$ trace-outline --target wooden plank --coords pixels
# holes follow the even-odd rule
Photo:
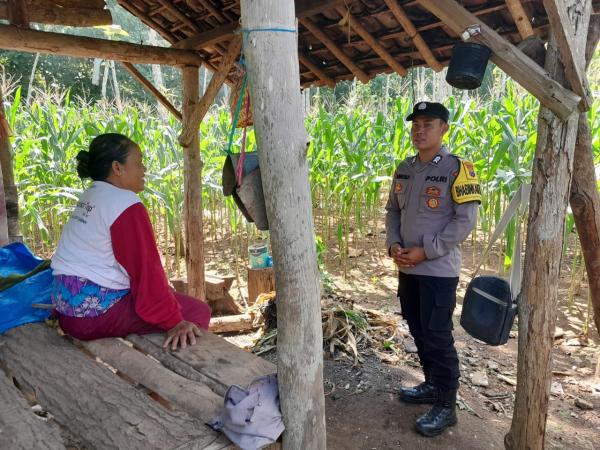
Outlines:
[[[369,76],[353,62],[351,58],[347,55],[330,39],[328,35],[323,32],[310,18],[300,19],[300,23],[306,28],[330,50],[338,59],[344,65],[362,82],[366,84],[369,80]]]
[[[343,17],[347,17],[350,26],[358,35],[362,37],[373,50],[397,73],[401,76],[405,76],[407,74],[407,70],[376,40],[348,10],[343,7],[339,7],[335,10]]]
[[[528,16],[520,0],[505,0],[506,4],[518,30],[522,38],[525,39],[533,35],[534,34],[533,29]]]
[[[327,75],[325,71],[312,61],[308,56],[301,52],[298,53],[300,62],[320,79],[323,83],[331,88],[335,87],[335,82],[332,78]]]
[[[0,48],[9,50],[89,58],[97,58],[145,64],[186,65],[201,65],[203,61],[198,54],[192,51],[143,45],[79,36],[33,30],[20,29],[10,25],[0,25]]]
[[[208,111],[240,53],[242,42],[241,36],[235,36],[229,45],[226,55],[221,59],[217,72],[214,73],[206,90],[201,100],[195,104],[186,120],[190,122],[185,124],[178,141],[184,146],[189,145],[194,135],[198,135],[198,128],[204,117]]]
[[[86,447],[107,449],[158,450],[181,448],[206,448],[212,446],[221,449],[230,447],[228,441],[211,430],[199,419],[178,411],[167,411],[145,394],[117,376],[105,366],[90,358],[51,329],[42,324],[29,324],[9,331],[1,339],[0,358],[11,376],[15,377],[21,387],[35,394],[40,403],[53,415],[60,424],[82,440]]]
[[[230,39],[235,30],[239,27],[239,21],[228,23],[219,27],[179,41],[173,44],[172,48],[189,49],[201,49],[206,47],[210,47],[220,42]],[[344,0],[309,0],[307,1],[297,1],[296,10],[296,14],[299,19],[309,17],[318,13],[335,7],[339,5],[344,4]]]
[[[180,349],[174,352],[165,351],[215,382],[225,387],[235,384],[246,386],[255,378],[277,372],[276,366],[265,360],[239,348],[224,339],[209,332],[203,331],[196,344],[185,349]],[[162,346],[164,335],[158,334],[140,336],[140,338],[147,340],[158,346]]]
[[[414,25],[404,10],[399,4],[397,0],[384,0],[386,4],[398,22],[412,40],[422,56],[427,63],[434,71],[439,72],[443,69],[443,65],[439,63],[439,62]]]
[[[29,7],[27,15],[27,21],[36,23],[69,26],[88,27],[112,24],[112,18],[110,10],[106,9],[78,8],[63,8],[51,5],[51,4],[34,6],[28,2]],[[0,0],[0,19],[12,21],[10,17],[8,3]]]
[[[448,25],[459,36],[471,26],[476,25],[480,27],[481,33],[473,36],[471,40],[481,43],[489,47],[493,52],[492,61],[526,89],[564,121],[576,110],[581,97],[564,87],[549,76],[545,70],[538,65],[530,58],[454,0],[418,0],[419,4],[431,12]]]
[[[212,317],[209,326],[209,331],[213,333],[249,332],[258,328],[262,325],[262,320],[255,320],[255,317],[251,314],[236,314],[238,315],[233,315],[221,317]]]
[[[161,364],[141,353],[118,339],[101,339],[87,342],[79,342],[83,347],[117,370],[150,389],[164,398],[183,411],[207,423],[216,417],[223,405],[223,400],[222,396],[212,391],[209,386],[199,382],[189,380],[169,370]]]
[[[0,371],[0,448],[14,450],[28,450],[32,449],[47,450],[65,450],[64,444],[57,427],[53,427],[35,415],[12,381]]]
[[[552,30],[556,36],[558,48],[562,62],[565,67],[566,76],[572,90],[582,98],[579,109],[583,112],[587,111],[591,108],[593,101],[590,89],[584,67],[585,63],[585,59],[583,54],[578,54],[575,48],[573,40],[574,30],[568,15],[564,0],[543,0],[544,4]],[[591,8],[591,0],[585,0],[582,4],[587,8]]]
[[[140,82],[145,89],[149,92],[168,110],[180,121],[182,121],[182,115],[162,93],[146,78],[137,70],[133,64],[126,62],[120,62],[124,67],[134,78]]]
[[[190,137],[183,145],[184,163],[184,207],[185,249],[189,296],[200,299],[205,298],[204,271],[204,245],[202,195],[202,177],[203,163],[200,153],[199,128],[200,124],[199,115],[194,111],[198,108],[199,98],[199,67],[187,66],[182,68],[183,120],[182,135]]]
[[[28,0],[33,4],[37,6],[42,5],[57,5],[61,6],[65,8],[81,8],[98,9],[102,9],[106,7],[105,0]]]

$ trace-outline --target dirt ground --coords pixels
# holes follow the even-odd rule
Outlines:
[[[407,337],[399,341],[396,363],[385,360],[366,350],[363,363],[355,365],[347,358],[332,359],[326,356],[324,367],[328,445],[328,449],[504,449],[503,438],[510,427],[515,391],[517,354],[516,323],[506,346],[490,347],[470,337],[458,324],[463,294],[481,249],[473,249],[469,241],[463,248],[463,272],[459,286],[459,304],[455,312],[455,333],[462,371],[459,405],[459,423],[441,436],[432,439],[420,437],[414,430],[414,420],[427,411],[427,405],[405,405],[398,401],[397,392],[400,385],[411,385],[422,381],[413,342]],[[600,340],[592,325],[588,339],[584,336],[587,308],[587,285],[578,268],[573,276],[571,259],[567,254],[561,276],[560,293],[560,311],[554,349],[553,379],[546,438],[546,449],[600,449],[600,373],[595,372],[600,369]],[[340,265],[334,254],[328,258],[327,265],[331,279],[328,287],[338,296],[362,306],[390,313],[399,313],[399,306],[396,297],[396,277],[394,264],[379,250],[383,248],[382,236],[373,236],[361,249],[356,249],[347,278],[342,277]],[[263,355],[271,361],[276,361],[276,352]],[[224,268],[209,263],[209,267],[216,271]],[[570,294],[573,300],[568,314]]]

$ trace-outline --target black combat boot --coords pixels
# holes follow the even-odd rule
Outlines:
[[[413,387],[404,387],[400,388],[399,399],[404,402],[415,404],[433,404],[436,402],[438,395],[438,389],[431,382],[427,380],[422,383]]]
[[[416,421],[416,430],[421,434],[427,437],[433,437],[439,435],[447,428],[457,423],[456,408],[456,404],[457,390],[444,390],[440,389],[435,403],[431,410]]]

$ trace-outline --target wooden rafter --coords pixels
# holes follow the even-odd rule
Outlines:
[[[325,73],[326,72],[322,69],[315,63],[306,55],[299,51],[299,59],[300,63],[309,69],[313,73],[326,85],[332,88],[335,86],[335,81]]]
[[[182,120],[182,116],[181,112],[176,109],[172,104],[143,74],[137,70],[133,64],[126,62],[120,62],[130,74],[141,83],[143,87],[147,90],[167,109],[180,121]]]
[[[300,23],[305,27],[319,40],[352,72],[361,82],[366,83],[369,81],[368,75],[353,62],[351,58],[342,51],[332,39],[326,34],[309,18],[300,19]]]
[[[386,4],[398,22],[412,40],[419,52],[427,63],[434,71],[439,72],[441,71],[443,67],[439,62],[431,50],[415,27],[403,8],[399,4],[396,0],[384,0]]]
[[[573,91],[579,95],[582,99],[580,106],[581,111],[585,111],[589,110],[593,102],[584,66],[585,59],[582,55],[578,55],[573,43],[574,31],[563,1],[551,0],[543,0],[544,6],[548,15],[551,26],[556,38],[561,59],[565,68],[565,73]],[[583,1],[584,8],[591,8],[591,1]]]
[[[0,17],[8,19],[11,24],[21,27],[28,28],[29,26],[29,21],[28,6],[26,2],[22,0],[8,0],[6,5],[7,7],[7,13],[6,17]]]
[[[194,33],[199,33],[200,31],[199,27],[183,13],[175,6],[173,4],[170,0],[157,0],[163,7],[171,13]]]
[[[505,0],[506,4],[522,38],[525,39],[533,35],[533,29],[528,16],[520,0]]]
[[[99,58],[143,64],[188,65],[200,66],[204,61],[193,51],[135,44],[110,40],[25,29],[21,29],[10,25],[0,25],[0,48],[9,50],[31,52],[88,58]]]
[[[481,29],[479,33],[471,37],[471,40],[481,43],[489,47],[493,52],[492,61],[526,89],[559,117],[564,120],[570,116],[576,109],[581,97],[564,87],[549,76],[546,71],[521,51],[454,0],[418,0],[420,4],[435,15],[447,25],[452,31],[460,36],[470,27],[476,25]]]
[[[401,76],[405,76],[407,74],[407,70],[397,61],[391,55],[364,27],[346,8],[341,6],[336,8],[336,10],[342,17],[346,17],[350,26],[377,54],[397,73]]]
[[[127,10],[133,15],[137,17],[144,23],[148,26],[154,29],[168,42],[173,43],[177,40],[173,34],[168,30],[167,30],[155,21],[152,17],[135,5],[128,0],[117,0],[118,4]]]
[[[235,30],[239,27],[238,21],[228,23],[209,31],[204,32],[186,39],[181,40],[172,45],[175,48],[200,49],[211,46],[217,43],[230,39]],[[303,1],[297,0],[296,5],[296,15],[298,19],[309,17],[318,13],[335,7],[344,3],[344,0],[315,0]]]
[[[111,12],[107,9],[81,8],[70,7],[68,8],[61,8],[53,6],[49,4],[37,4],[28,8],[27,17],[28,22],[57,25],[87,27],[103,25],[108,25],[112,23]],[[9,3],[0,0],[0,19],[7,20],[13,22],[9,13]],[[33,3],[21,2],[19,6],[30,5],[34,5]]]
[[[187,118],[191,124],[197,123],[201,123],[211,105],[240,53],[242,42],[241,36],[236,36],[230,44],[226,54],[224,55],[216,72],[214,72],[210,82],[202,98],[193,108]],[[179,140],[181,144],[185,147],[189,145],[195,135],[199,131],[191,126],[185,126]]]

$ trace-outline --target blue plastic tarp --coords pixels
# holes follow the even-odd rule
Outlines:
[[[12,328],[28,323],[44,321],[50,315],[51,311],[32,307],[32,303],[40,303],[51,304],[52,276],[52,270],[48,268],[23,280],[0,292],[0,335]],[[25,245],[20,243],[14,243],[0,248],[0,280],[10,276],[27,274],[40,265],[44,260],[33,255]]]

